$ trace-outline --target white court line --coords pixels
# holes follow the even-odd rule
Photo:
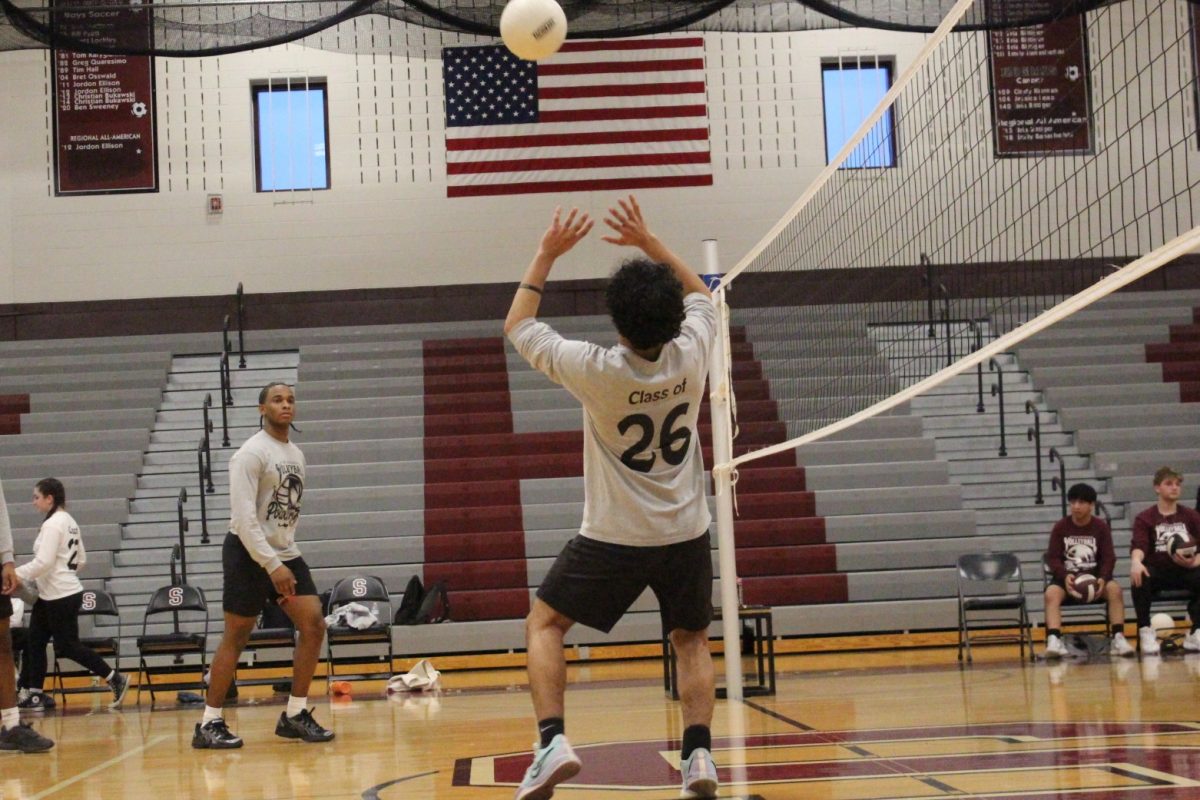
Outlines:
[[[151,747],[175,737],[164,735],[153,739],[139,747],[133,749],[102,763],[92,767],[73,777],[59,783],[30,797],[29,800],[40,800],[80,781],[85,779]]]

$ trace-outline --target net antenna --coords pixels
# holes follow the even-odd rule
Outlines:
[[[756,470],[797,455],[797,449],[838,433],[923,395],[1200,247],[1193,209],[1200,197],[1193,17],[1192,5],[1166,0],[1114,4],[1046,23],[1065,55],[1046,75],[1065,75],[1069,83],[1022,140],[1002,78],[1007,31],[954,31],[975,0],[959,0],[869,116],[775,226],[722,278],[714,296],[722,326],[709,380],[714,442],[714,479],[725,653],[740,653],[734,525],[736,484],[750,485]],[[745,327],[786,433],[777,444],[737,445],[730,323]],[[730,699],[744,696],[740,660],[725,659],[725,678]],[[896,147],[896,167],[863,169],[881,150]],[[747,300],[746,307],[730,309],[729,294]],[[1067,98],[1071,86],[1085,90]]]

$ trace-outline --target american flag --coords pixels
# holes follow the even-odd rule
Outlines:
[[[538,63],[519,60],[502,46],[443,48],[443,69],[446,97],[448,197],[713,185],[704,79],[703,38],[663,38],[568,42],[550,59]]]

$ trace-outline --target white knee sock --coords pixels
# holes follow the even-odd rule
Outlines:
[[[307,696],[303,697],[297,697],[289,695],[286,714],[289,717],[295,717],[308,708],[308,700]]]
[[[202,719],[202,726],[214,720],[223,718],[223,714],[221,708],[214,708],[206,705],[204,711]]]
[[[19,708],[15,707],[0,710],[0,726],[4,729],[14,729],[19,723]]]

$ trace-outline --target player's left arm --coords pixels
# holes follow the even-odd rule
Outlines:
[[[1105,584],[1112,580],[1116,559],[1115,550],[1109,525],[1104,520],[1097,520],[1099,531],[1097,538],[1098,547],[1097,570],[1097,576],[1101,582],[1098,591],[1103,590]]]
[[[587,213],[580,214],[576,207],[571,210],[564,221],[561,217],[561,208],[556,208],[550,226],[542,236],[538,250],[523,276],[514,297],[504,324],[504,332],[506,336],[523,320],[535,317],[540,306],[542,292],[557,258],[569,251],[592,230],[593,222]]]

